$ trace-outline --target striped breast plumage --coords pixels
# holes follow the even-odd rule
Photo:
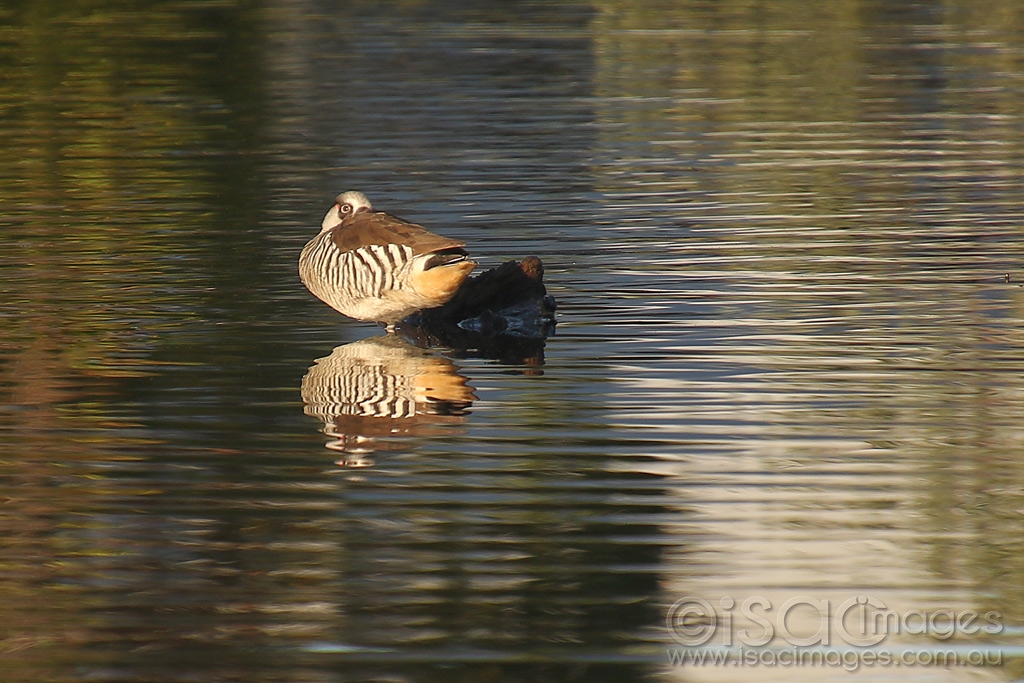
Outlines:
[[[384,212],[374,211],[365,196],[356,192],[347,192],[339,196],[323,221],[321,233],[305,246],[299,260],[300,279],[312,293],[334,309],[356,319],[384,322],[390,326],[418,310],[442,305],[452,297],[476,265],[469,259],[462,242],[437,235],[416,224],[408,222]]]

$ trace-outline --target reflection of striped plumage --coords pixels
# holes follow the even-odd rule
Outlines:
[[[337,439],[327,447],[350,451],[379,449],[378,438],[427,433],[432,427],[451,421],[458,421],[475,399],[473,391],[450,360],[410,345],[395,334],[370,338],[338,347],[327,357],[318,359],[303,379],[301,391],[306,413],[325,422],[324,432]]]
[[[377,357],[362,355],[367,346],[365,340],[348,347],[340,347],[332,356],[319,360],[309,373],[308,380],[304,382],[302,395],[307,413],[329,422],[341,415],[402,419],[415,416],[417,409],[415,383],[416,375],[401,372],[401,365],[410,365],[402,359],[388,359],[384,353]],[[375,352],[379,349],[375,343],[368,348]]]
[[[374,211],[363,193],[349,191],[338,196],[335,204],[324,218],[321,233],[305,246],[299,260],[300,279],[312,293],[334,309],[353,318],[394,324],[417,310],[440,306],[451,298],[476,265],[467,258],[463,242],[442,237],[384,212]]]

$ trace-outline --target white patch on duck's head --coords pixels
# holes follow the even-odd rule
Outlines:
[[[321,232],[336,228],[347,217],[362,211],[372,211],[372,206],[369,200],[363,193],[356,191],[347,191],[337,196],[334,206],[326,213],[321,225]]]

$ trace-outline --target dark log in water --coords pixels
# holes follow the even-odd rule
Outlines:
[[[460,352],[472,352],[487,357],[537,364],[542,363],[544,340],[554,332],[556,302],[546,291],[543,281],[543,263],[538,257],[530,256],[520,261],[509,261],[468,279],[450,301],[442,307],[422,311],[408,318],[397,326],[397,331],[418,345],[445,345]]]

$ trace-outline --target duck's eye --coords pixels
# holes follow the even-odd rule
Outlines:
[[[344,203],[338,208],[342,214],[346,214],[351,213],[353,209],[352,205],[348,203]]]

